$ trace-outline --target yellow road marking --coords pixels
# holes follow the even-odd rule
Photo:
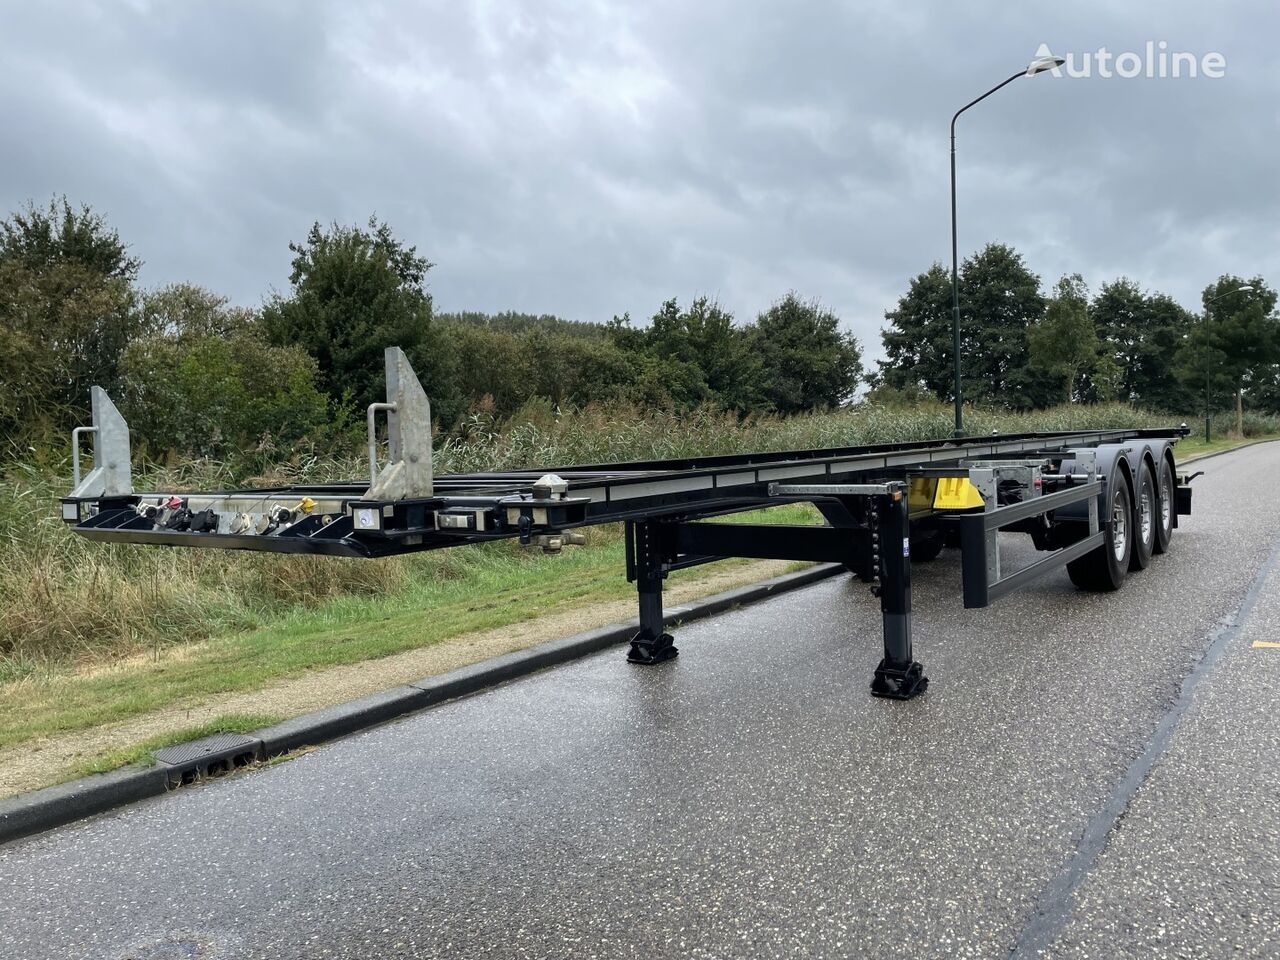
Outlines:
[[[1280,649],[1280,642],[1276,642],[1255,640],[1252,645],[1255,648],[1269,648]]]

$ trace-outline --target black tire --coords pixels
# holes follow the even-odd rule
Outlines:
[[[1147,568],[1150,563],[1154,550],[1159,513],[1158,494],[1155,479],[1146,460],[1141,463],[1138,480],[1135,490],[1133,509],[1133,545],[1130,558],[1130,570],[1142,570]]]
[[[941,530],[933,530],[910,538],[910,558],[912,563],[927,563],[936,559],[940,554],[944,546],[945,540]]]
[[[1071,581],[1080,589],[1093,592],[1107,592],[1119,589],[1128,571],[1133,543],[1132,533],[1133,525],[1132,497],[1122,474],[1117,470],[1110,481],[1101,520],[1105,536],[1104,545],[1067,564]]]
[[[1167,458],[1162,458],[1157,469],[1157,490],[1159,501],[1157,515],[1155,543],[1153,553],[1162,554],[1169,550],[1173,532],[1176,507],[1175,498],[1175,484],[1172,466]]]
[[[945,537],[941,531],[931,531],[917,536],[912,536],[910,540],[910,559],[913,564],[926,563],[933,561],[939,556],[945,544]],[[845,567],[853,576],[858,577],[858,568],[853,563],[846,563]]]
[[[917,535],[912,535],[910,539],[910,559],[912,563],[927,563],[936,559],[940,554],[945,544],[945,538],[941,530],[931,530]],[[846,569],[857,578],[859,568],[853,563],[845,563]]]

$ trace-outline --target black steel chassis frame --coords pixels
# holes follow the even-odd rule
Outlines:
[[[986,555],[999,530],[1099,496],[1101,480],[1073,484],[1019,503],[969,513],[922,510],[909,504],[908,481],[913,476],[964,476],[962,461],[1065,457],[1074,449],[1145,439],[1174,439],[1186,434],[1185,427],[1162,430],[1108,430],[994,435],[990,437],[438,476],[430,498],[371,502],[360,482],[203,493],[163,492],[63,499],[63,515],[77,534],[98,541],[375,558],[501,539],[544,545],[579,526],[624,522],[628,580],[637,584],[640,625],[627,654],[632,663],[659,664],[678,653],[664,620],[661,585],[670,572],[730,556],[843,563],[880,598],[885,649],[870,686],[875,695],[909,700],[929,683],[913,653],[911,626],[911,542],[914,522],[942,525],[959,532],[965,607],[981,607],[1102,545],[1104,533],[1095,527],[1022,570],[992,580]],[[789,502],[814,502],[828,522],[825,526],[713,523],[700,521]],[[268,511],[308,498],[320,505],[312,512],[285,511],[291,518],[253,533],[221,529],[212,508]],[[548,474],[563,483],[538,484]]]

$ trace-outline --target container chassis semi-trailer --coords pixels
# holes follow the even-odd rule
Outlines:
[[[77,534],[98,541],[375,558],[509,538],[552,553],[581,540],[580,527],[621,521],[626,526],[626,577],[638,587],[639,624],[626,657],[636,664],[660,664],[678,655],[663,613],[663,581],[671,571],[732,557],[841,563],[880,599],[884,653],[872,676],[872,694],[906,700],[924,691],[929,681],[914,654],[911,626],[911,566],[935,558],[945,546],[959,547],[964,607],[978,608],[1063,566],[1082,590],[1114,590],[1168,547],[1179,516],[1191,513],[1190,478],[1177,474],[1173,448],[1188,428],[1063,431],[694,458],[434,476],[429,401],[402,351],[392,347],[386,351],[387,401],[369,407],[369,481],[213,492],[135,491],[132,486],[128,426],[101,387],[91,390],[93,425],[73,431],[74,488],[62,502],[63,518]],[[827,521],[819,526],[705,522],[713,518],[794,502],[812,502]],[[1025,533],[1044,556],[1016,570],[1004,569],[1000,534]],[[93,435],[94,467],[82,478],[78,450],[82,433]],[[387,458],[379,465],[378,414],[387,418]]]

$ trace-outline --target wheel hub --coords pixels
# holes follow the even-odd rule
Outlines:
[[[1113,499],[1113,506],[1111,518],[1112,536],[1112,547],[1114,555],[1117,561],[1123,561],[1126,555],[1128,545],[1127,541],[1128,513],[1124,499],[1118,492]]]

